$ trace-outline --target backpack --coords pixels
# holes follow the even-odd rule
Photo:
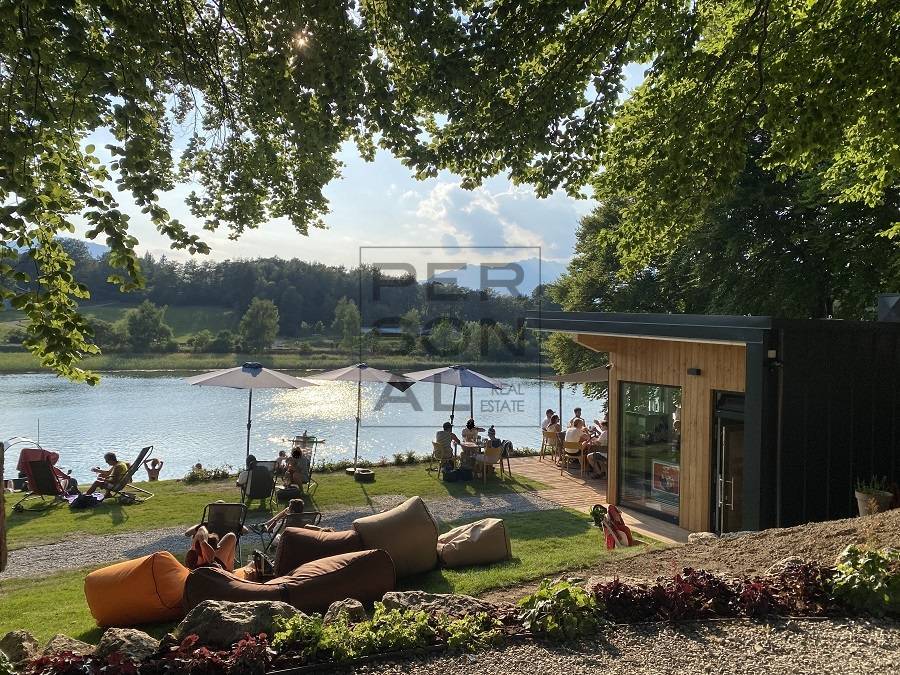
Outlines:
[[[79,509],[92,508],[100,504],[100,500],[90,494],[80,494],[70,503],[70,508],[75,509]]]

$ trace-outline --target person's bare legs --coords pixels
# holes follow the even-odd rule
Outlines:
[[[236,548],[238,539],[235,534],[230,532],[220,538],[215,554],[215,560],[217,560],[229,571],[233,571],[234,567]]]

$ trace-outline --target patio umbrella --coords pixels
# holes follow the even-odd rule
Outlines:
[[[612,368],[612,363],[608,365],[568,374],[556,375],[544,378],[545,380],[557,383],[559,390],[559,408],[560,424],[563,420],[562,411],[562,391],[564,383],[585,383],[608,382],[609,378],[609,369]]]
[[[460,386],[470,388],[470,417],[474,417],[473,394],[473,388],[503,389],[501,382],[460,365],[452,365],[439,368],[408,373],[405,375],[413,380],[423,382],[427,381],[454,386],[453,400],[451,410],[450,422],[453,423],[457,390]]]
[[[413,385],[414,381],[400,375],[370,367],[364,363],[359,363],[354,365],[310,376],[312,379],[332,381],[349,381],[358,383],[356,426],[354,457],[354,473],[358,458],[358,448],[359,430],[361,415],[361,382],[380,382],[392,386],[400,391],[404,391]]]
[[[249,390],[247,422],[247,435],[246,452],[249,456],[251,423],[252,393],[254,389],[270,389],[274,388],[291,389],[298,389],[309,386],[315,386],[312,382],[263,367],[260,363],[248,362],[238,367],[215,371],[183,379],[188,383],[197,386],[215,386]]]

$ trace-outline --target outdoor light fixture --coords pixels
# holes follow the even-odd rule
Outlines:
[[[688,368],[687,370],[687,374],[697,376],[701,375],[701,369],[699,368]]]

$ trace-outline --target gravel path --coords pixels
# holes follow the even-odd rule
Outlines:
[[[354,671],[368,675],[438,675],[453,674],[531,675],[535,673],[577,675],[599,673],[641,675],[711,673],[900,673],[900,623],[887,620],[790,620],[776,623],[755,623],[739,621],[692,623],[675,626],[664,624],[614,628],[609,638],[583,645],[561,647],[527,643],[471,655],[440,656],[403,662],[372,664]]]
[[[0,579],[37,577],[61,571],[94,567],[120,560],[134,558],[166,549],[179,555],[186,550],[188,541],[183,535],[186,525],[146,531],[137,531],[105,535],[77,535],[63,542],[14,550],[9,553],[8,567]],[[504,494],[465,497],[426,501],[431,512],[440,524],[464,518],[473,519],[495,514],[554,509],[560,506],[532,493],[510,493]],[[365,507],[334,507],[324,514],[321,525],[339,530],[349,528],[354,519],[391,508],[403,502],[407,497],[399,495],[380,495],[372,498],[371,504]],[[249,534],[242,539],[243,543],[259,547],[259,540],[255,535]]]

